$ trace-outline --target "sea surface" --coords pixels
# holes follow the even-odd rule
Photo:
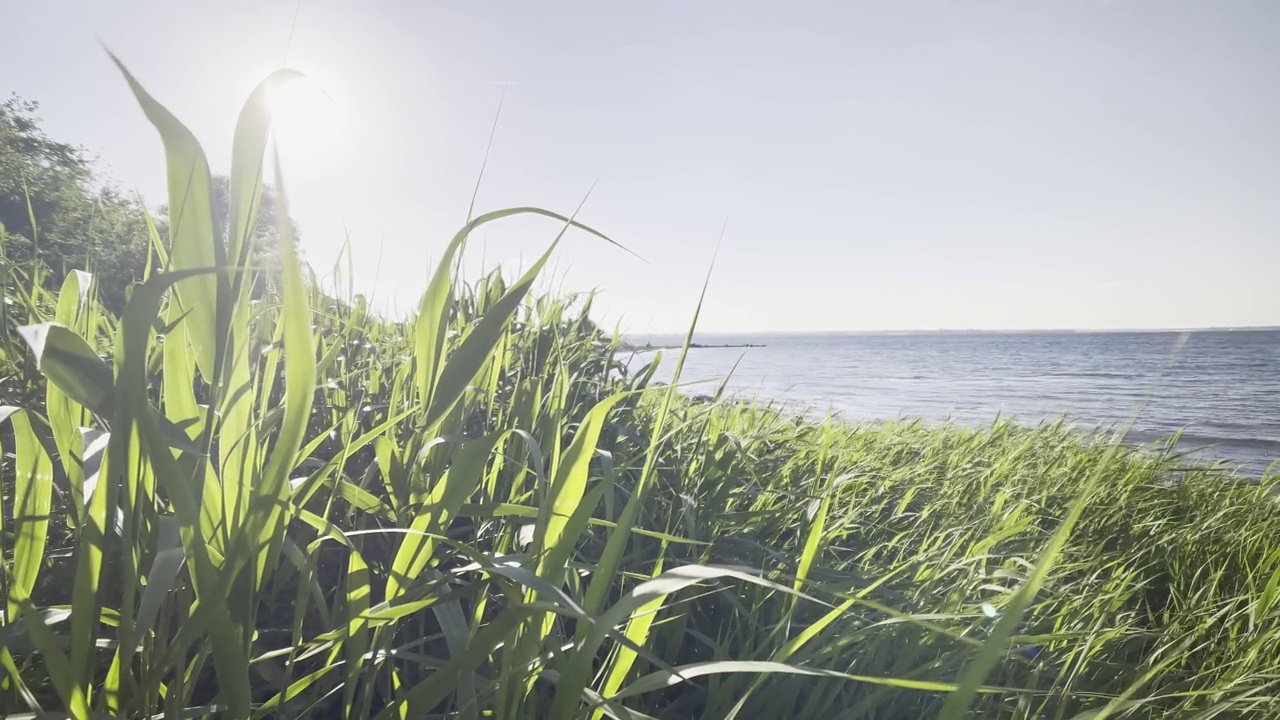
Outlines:
[[[853,422],[919,417],[930,421],[982,425],[1008,416],[1027,424],[1063,417],[1082,428],[1117,428],[1133,420],[1128,439],[1145,444],[1182,433],[1178,449],[1196,450],[1201,458],[1227,461],[1256,478],[1280,458],[1280,331],[1237,331],[1156,332],[976,333],[761,335],[707,335],[694,338],[699,344],[757,344],[765,347],[690,349],[682,381],[702,381],[684,390],[690,394],[712,394],[727,376],[729,394],[784,403],[796,412],[824,414],[830,410]],[[680,344],[682,337],[648,335],[627,338],[635,344]],[[656,380],[668,380],[679,350],[667,350]],[[652,358],[652,352],[638,352],[630,364],[635,369]]]

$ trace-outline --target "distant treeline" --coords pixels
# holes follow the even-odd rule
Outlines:
[[[621,349],[632,351],[650,351],[676,349],[682,348],[683,344],[658,344],[648,343],[642,344],[622,343]],[[694,349],[735,348],[760,348],[767,347],[763,344],[746,343],[728,344],[712,344],[690,343],[689,348]]]
[[[123,311],[127,288],[143,278],[147,264],[159,265],[159,254],[152,248],[149,218],[158,238],[167,245],[167,207],[161,206],[150,212],[138,194],[123,189],[96,167],[93,157],[82,147],[48,137],[42,126],[38,103],[15,95],[0,103],[0,241],[5,259],[18,265],[31,264],[49,269],[42,279],[48,289],[57,288],[71,270],[92,270],[101,303],[116,313]],[[275,194],[267,187],[255,228],[256,262],[269,269],[279,267]],[[225,238],[229,183],[225,176],[214,175],[210,201]]]

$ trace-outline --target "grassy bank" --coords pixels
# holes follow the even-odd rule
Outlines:
[[[466,285],[452,266],[470,230],[517,213],[547,215],[552,233],[572,220],[526,208],[478,216],[451,241],[413,319],[391,324],[369,313],[360,298],[341,303],[318,293],[288,243],[270,300],[252,300],[251,237],[219,242],[209,225],[208,170],[198,144],[136,85],[142,107],[165,139],[170,175],[170,237],[151,239],[165,269],[134,288],[123,318],[96,305],[86,276],[71,275],[59,294],[42,291],[30,268],[5,265],[5,458],[0,709],[72,717],[826,718],[1020,717],[1274,716],[1280,671],[1280,517],[1268,483],[1248,484],[1078,435],[1061,426],[969,430],[898,423],[868,430],[809,423],[765,407],[682,400],[670,386],[650,387],[651,369],[629,374],[617,341],[590,322],[590,297],[537,297],[529,291],[547,255],[516,280],[491,275]],[[233,227],[252,227],[265,135],[263,96],[254,94],[240,120],[231,185]]]

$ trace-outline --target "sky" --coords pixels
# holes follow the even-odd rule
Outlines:
[[[103,48],[108,48],[201,139],[215,172],[229,169],[232,131],[240,105],[261,78],[285,64],[303,71],[329,95],[301,88],[280,104],[282,170],[307,259],[326,277],[352,248],[341,288],[367,294],[388,314],[414,306],[432,262],[465,220],[496,114],[499,121],[476,201],[477,210],[533,205],[577,216],[637,253],[642,261],[583,233],[571,233],[557,251],[546,288],[601,292],[595,306],[602,321],[633,333],[678,331],[688,326],[709,268],[712,273],[699,329],[720,332],[1070,328],[1172,328],[1280,324],[1280,42],[1280,4],[1269,0],[1025,0],[894,2],[703,0],[697,2],[236,0],[220,2],[0,0],[7,32],[0,46],[0,91],[39,101],[49,134],[88,147],[111,177],[157,206],[165,201],[163,148]],[[556,236],[554,221],[516,219],[476,231],[467,270],[525,265]]]

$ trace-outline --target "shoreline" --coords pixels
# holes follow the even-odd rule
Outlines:
[[[1114,443],[1146,453],[1179,455],[1199,469],[1226,469],[1237,478],[1255,482],[1280,472],[1280,441],[1264,438],[1213,437],[1180,431],[1166,433],[1148,429],[1123,429],[1123,422],[1092,421],[1068,415],[1056,415],[1037,418],[1028,416],[1004,415],[984,419],[952,417],[942,418],[916,414],[905,414],[881,417],[850,417],[839,411],[822,412],[816,406],[799,401],[757,396],[744,397],[728,394],[718,401],[710,394],[681,392],[680,396],[693,405],[725,404],[738,406],[744,409],[773,411],[794,421],[819,426],[831,423],[848,430],[873,432],[898,427],[914,426],[925,432],[945,433],[954,430],[985,432],[1007,425],[1022,431],[1032,431],[1049,427],[1061,427],[1080,437]],[[1255,451],[1251,453],[1230,452],[1232,449]]]
[[[762,343],[739,343],[717,344],[689,343],[689,349],[730,349],[763,348],[768,346]],[[623,351],[640,352],[645,352],[663,350],[678,350],[684,347],[680,344],[662,344],[630,345],[625,344],[620,346]]]

